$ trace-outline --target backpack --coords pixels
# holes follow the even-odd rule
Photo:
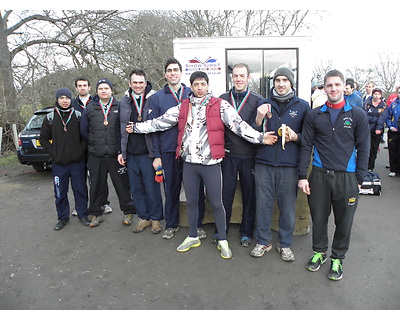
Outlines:
[[[362,184],[360,190],[359,194],[370,195],[381,195],[381,183],[380,178],[378,174],[370,171],[365,176]]]
[[[52,111],[47,114],[47,118],[50,126],[51,124],[52,126],[52,122],[54,118],[54,108]],[[81,112],[74,109],[74,112],[78,120],[78,122],[80,122],[81,116]]]

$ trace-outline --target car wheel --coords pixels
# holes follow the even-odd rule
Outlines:
[[[32,165],[33,169],[38,172],[46,172],[51,170],[51,165],[41,164],[34,164],[36,165]]]

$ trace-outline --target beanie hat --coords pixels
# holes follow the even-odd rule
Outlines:
[[[285,67],[280,67],[282,68],[277,69],[274,75],[273,82],[275,82],[276,77],[280,76],[284,76],[287,77],[290,82],[292,86],[293,87],[295,83],[294,80],[294,73],[289,68]]]
[[[377,88],[375,88],[374,90],[373,88],[372,95],[374,95],[374,93],[378,92],[382,95],[381,96],[383,95],[383,91],[381,89]]]
[[[96,87],[96,91],[98,90],[98,86],[101,84],[105,84],[109,85],[110,89],[113,90],[113,86],[111,81],[110,80],[106,78],[101,78],[103,79],[98,80]]]
[[[56,99],[57,101],[60,97],[65,96],[69,98],[70,99],[72,99],[72,95],[71,91],[67,88],[61,88],[57,90],[56,95]]]

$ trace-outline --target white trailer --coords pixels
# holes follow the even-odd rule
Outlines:
[[[252,80],[249,88],[265,97],[269,96],[269,90],[272,86],[272,79],[276,70],[283,65],[289,68],[295,73],[297,95],[306,101],[310,101],[312,73],[310,37],[297,36],[265,36],[263,37],[215,37],[193,38],[178,38],[173,41],[174,49],[174,56],[181,62],[183,70],[183,82],[188,86],[190,76],[194,71],[199,70],[206,72],[210,80],[210,87],[213,93],[217,97],[231,88],[231,77],[232,67],[237,63],[245,63],[250,66]]]

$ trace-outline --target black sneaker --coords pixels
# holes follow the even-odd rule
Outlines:
[[[326,257],[326,253],[315,252],[314,250],[314,254],[311,258],[306,265],[306,269],[310,271],[314,272],[319,270],[321,265],[325,263],[327,259]]]
[[[68,220],[58,220],[58,221],[54,228],[56,230],[60,230],[70,221]]]
[[[332,259],[331,264],[331,268],[328,275],[328,279],[336,281],[342,279],[343,275],[343,273],[342,260],[338,259]]]
[[[79,218],[79,222],[83,224],[85,226],[89,226],[90,222],[88,218],[85,216],[86,217]]]

